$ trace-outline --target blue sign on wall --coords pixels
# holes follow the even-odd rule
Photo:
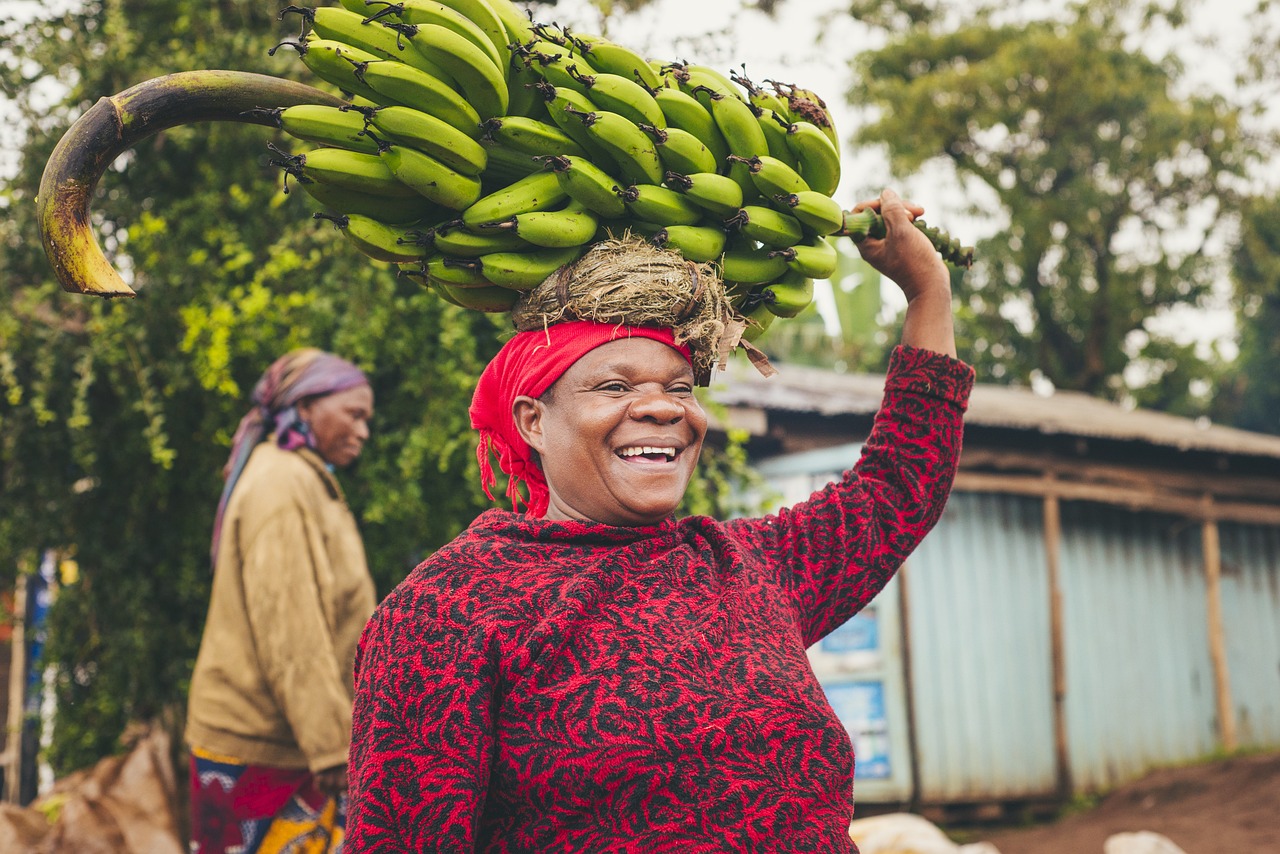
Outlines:
[[[867,651],[874,652],[879,649],[878,620],[874,605],[870,606],[855,615],[828,635],[822,639],[820,648],[822,652],[836,654]]]
[[[889,779],[891,775],[890,746],[882,680],[865,680],[824,685],[828,700],[848,732],[854,747],[857,779]]]

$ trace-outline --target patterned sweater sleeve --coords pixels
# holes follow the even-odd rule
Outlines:
[[[445,594],[423,592],[406,583],[380,606],[364,631],[356,664],[356,690],[349,772],[350,791],[345,850],[357,852],[473,851],[488,786],[492,750],[496,676],[486,644],[465,622]]]
[[[858,462],[836,482],[815,493],[808,500],[776,514],[730,524],[777,574],[778,583],[792,598],[806,644],[813,644],[856,613],[879,592],[941,516],[958,464],[963,428],[963,414],[973,382],[973,370],[962,362],[925,350],[898,346],[891,356],[883,401]]]

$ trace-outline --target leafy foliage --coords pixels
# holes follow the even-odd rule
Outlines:
[[[910,3],[898,12],[916,23],[856,60],[859,80],[852,99],[876,106],[879,117],[859,130],[860,142],[887,145],[895,169],[908,174],[938,157],[949,162],[962,182],[995,199],[1008,226],[978,246],[978,264],[967,277],[960,333],[968,353],[985,379],[1026,381],[1038,372],[1058,386],[1116,398],[1127,393],[1123,373],[1132,358],[1167,358],[1170,347],[1147,329],[1146,320],[1174,306],[1195,305],[1207,295],[1219,270],[1206,247],[1232,225],[1237,199],[1230,179],[1245,172],[1249,150],[1237,109],[1218,97],[1177,95],[1180,70],[1175,62],[1154,60],[1129,45],[1131,3],[1095,0],[1074,5],[1063,19],[1013,24],[993,15],[977,14],[948,29]],[[1183,385],[1212,372],[1189,352],[1180,352],[1175,366]],[[882,18],[898,3],[862,4]],[[1151,340],[1148,353],[1134,352],[1134,341]]]
[[[1240,351],[1230,383],[1216,401],[1218,410],[1215,415],[1243,428],[1280,435],[1280,336],[1275,335],[1280,326],[1280,198],[1268,197],[1251,200],[1244,212],[1241,239],[1235,254],[1234,274],[1241,325]]]
[[[353,250],[332,226],[311,221],[312,204],[302,193],[283,193],[266,144],[284,142],[262,127],[227,124],[176,127],[142,143],[106,174],[93,205],[106,251],[131,275],[138,298],[114,303],[61,293],[40,248],[32,203],[44,164],[62,131],[97,99],[163,73],[202,68],[234,68],[313,82],[299,62],[266,50],[293,31],[274,21],[273,9],[252,0],[150,2],[102,0],[0,30],[0,84],[26,117],[17,175],[0,183],[0,279],[5,310],[0,312],[0,585],[34,566],[42,549],[55,548],[76,556],[83,580],[62,590],[53,611],[47,655],[57,674],[58,711],[50,760],[58,772],[83,766],[114,750],[124,723],[182,706],[203,622],[210,582],[207,554],[222,465],[253,384],[269,362],[291,347],[313,344],[353,359],[369,371],[377,400],[374,433],[359,464],[341,477],[364,534],[371,569],[381,595],[489,504],[479,488],[467,408],[475,379],[506,331],[499,319],[445,304]],[[695,510],[727,512],[743,459],[708,453],[708,476],[689,493]]]

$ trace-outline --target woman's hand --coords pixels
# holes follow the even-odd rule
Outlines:
[[[913,225],[913,221],[924,213],[923,207],[903,201],[892,189],[884,189],[878,199],[860,202],[853,212],[869,209],[879,212],[884,220],[887,232],[885,238],[865,238],[857,244],[861,256],[875,269],[896,283],[907,297],[908,305],[902,336],[902,344],[956,356],[953,326],[949,270],[927,237]]]
[[[335,798],[348,790],[347,773],[347,767],[345,763],[316,772],[313,776],[314,786],[319,792],[327,797]]]

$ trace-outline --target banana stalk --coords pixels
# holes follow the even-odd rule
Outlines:
[[[310,86],[266,75],[228,70],[205,70],[176,73],[148,80],[115,95],[102,98],[70,127],[56,146],[43,173],[37,199],[37,215],[44,248],[64,291],[108,297],[132,296],[136,293],[125,283],[103,254],[90,224],[89,204],[101,175],[120,154],[162,130],[183,124],[205,121],[235,121],[273,126],[270,110],[301,104],[342,105],[341,99]]]
[[[915,227],[927,236],[944,261],[954,266],[967,269],[971,267],[973,261],[974,249],[962,245],[945,231],[927,225],[921,218],[912,222]],[[867,238],[882,238],[887,234],[882,215],[873,210],[866,209],[859,212],[845,212],[844,216],[843,227],[832,235],[848,236],[856,243]]]

